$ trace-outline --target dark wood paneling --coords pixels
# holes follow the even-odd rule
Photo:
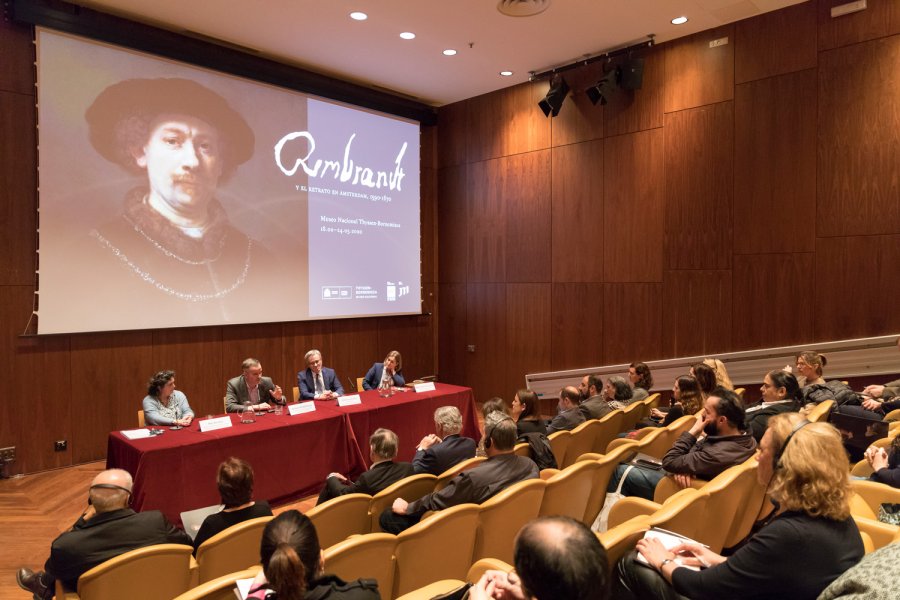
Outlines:
[[[467,161],[467,154],[468,100],[441,107],[438,112],[438,151],[437,158],[439,167],[445,167],[463,164]]]
[[[756,17],[740,21],[735,24],[735,82],[740,83],[816,67],[817,57],[816,33],[817,29],[816,1],[798,4],[781,10],[769,12]]]
[[[506,285],[507,322],[507,371],[505,392],[501,395],[507,402],[511,401],[516,389],[525,387],[525,374],[543,372],[551,370],[551,283],[522,283]]]
[[[896,173],[900,161],[900,35],[884,39],[821,53],[820,58],[818,99],[819,105],[818,183],[817,235],[821,237],[891,233],[900,232],[900,181]]]
[[[638,51],[633,56],[645,58],[642,89],[632,91],[624,90],[612,95],[604,109],[605,125],[605,135],[610,136],[661,127],[663,123],[665,70],[665,51],[662,47]]]
[[[223,399],[225,388],[223,377],[224,368],[222,358],[222,327],[204,327],[198,328],[156,330],[152,331],[152,371],[146,374],[147,379],[154,372],[165,369],[176,370],[176,385],[188,398],[192,408],[197,415],[218,414],[223,411]]]
[[[900,235],[818,239],[816,246],[816,279],[822,292],[814,294],[812,304],[816,310],[816,340],[846,339],[890,334],[900,330],[900,254]]]
[[[800,344],[812,341],[814,332],[816,281],[814,274],[815,256],[812,252],[787,254],[741,255],[734,256],[733,285],[733,349],[738,350]]]
[[[0,21],[0,77],[0,90],[5,91],[34,96],[34,74],[35,48],[32,42],[33,28],[29,26],[11,23],[4,19]]]
[[[321,352],[325,366],[335,368],[333,352],[332,329],[334,321],[311,321],[309,322],[294,322],[282,324],[283,345],[285,350],[282,360],[281,372],[285,374],[287,384],[278,382],[284,388],[288,390],[287,386],[293,387],[298,385],[297,373],[307,368],[304,356],[308,350],[316,349]],[[346,386],[346,379],[342,373],[338,371],[342,384]]]
[[[665,209],[664,166],[664,143],[663,128],[608,138],[604,146],[604,209],[603,214],[604,280],[608,282],[661,282],[663,262],[663,221]]]
[[[439,243],[438,258],[438,277],[441,282],[445,283],[466,281],[468,235],[467,210],[467,166],[442,168],[438,173],[437,225]]]
[[[34,96],[8,92],[0,92],[0,151],[0,226],[0,254],[4,258],[0,263],[0,284],[13,285],[34,285],[35,278],[36,200],[36,139]],[[6,30],[0,28],[0,33],[7,34]],[[5,55],[1,62],[6,63]]]
[[[605,238],[603,214],[603,141],[592,141],[552,149],[552,219],[551,238],[552,280],[562,282],[603,281],[603,245]]]
[[[283,327],[281,323],[265,323],[261,324],[227,326],[222,328],[221,360],[222,370],[220,377],[223,396],[226,381],[242,373],[241,364],[247,357],[253,357],[260,361],[265,376],[272,377],[274,382],[287,391],[294,385],[292,377],[283,368],[283,360],[286,348],[283,337]]]
[[[382,318],[378,320],[378,347],[387,349],[384,354],[391,350],[398,350],[401,354],[403,365],[403,375],[407,381],[435,374],[434,357],[434,339],[432,321],[434,317],[426,315]]]
[[[662,331],[662,355],[673,357],[679,356],[710,355],[730,351],[732,328],[732,272],[728,270],[697,271],[693,270],[666,271],[663,284]]]
[[[584,67],[564,73],[565,79],[572,89],[557,116],[549,118],[551,130],[551,146],[557,146],[603,138],[603,115],[605,107],[601,105],[593,105],[583,90],[597,82],[603,75],[603,64],[595,63]]]
[[[466,353],[466,374],[468,384],[475,390],[476,400],[480,402],[494,396],[504,396],[507,392],[505,388],[508,359],[506,284],[469,284],[467,288],[467,301],[466,318],[467,345],[474,345],[475,351]]]
[[[736,86],[735,113],[735,149],[734,153],[735,183],[734,221],[737,226],[734,238],[734,253],[809,252],[814,251],[816,203],[816,70],[813,69]]]
[[[437,126],[420,126],[420,164],[422,169],[434,169],[438,168],[438,130]]]
[[[733,102],[725,102],[695,109],[665,114],[665,188],[666,192],[665,245],[666,264],[668,269],[726,269],[731,267],[732,237],[733,158],[734,123]]]
[[[438,373],[440,381],[463,385],[467,385],[466,369],[467,321],[467,290],[465,284],[447,284],[441,283],[439,287],[438,304]]]
[[[503,161],[503,171],[498,200],[506,203],[506,282],[550,282],[551,275],[551,150],[543,150],[509,157]]]
[[[580,368],[604,364],[603,355],[603,309],[604,285],[600,283],[554,283],[552,289],[551,370],[563,370]]]
[[[147,391],[147,383],[151,374],[155,371],[152,359],[152,334],[148,331],[72,335],[71,343],[71,389],[83,391],[85,401],[79,401],[72,417],[72,435],[71,442],[72,462],[76,464],[90,461],[105,455],[109,431],[136,428],[138,424],[136,414]],[[101,389],[103,398],[93,397]]]
[[[467,167],[467,253],[467,281],[472,282],[501,282],[506,280],[506,212],[507,170],[508,158],[472,163]]]
[[[895,0],[868,0],[866,9],[859,12],[834,18],[830,16],[831,7],[846,4],[848,0],[819,0],[818,44],[821,51],[900,33],[900,4]]]
[[[396,348],[379,347],[378,326],[378,319],[346,319],[332,321],[333,359],[331,366],[335,368],[346,391],[350,385],[348,378],[354,385],[357,377],[363,377],[376,361],[381,362],[388,352]]]
[[[550,144],[550,121],[537,106],[546,93],[546,85],[525,83],[474,98],[469,100],[467,157],[469,162],[478,161],[548,148]]]
[[[665,112],[671,112],[733,99],[734,75],[734,27],[729,25],[719,28],[705,31],[670,42],[666,48],[665,67]],[[727,44],[711,48],[709,44],[714,40],[728,37]]]
[[[603,294],[603,352],[604,364],[626,363],[651,360],[663,357],[661,350],[662,312],[662,283],[632,283],[630,284],[605,284]]]
[[[437,281],[438,264],[437,259],[438,229],[437,208],[437,170],[430,168],[422,169],[421,178],[420,213],[421,225],[420,229],[421,243],[421,281],[431,283]]]

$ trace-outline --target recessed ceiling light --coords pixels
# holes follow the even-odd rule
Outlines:
[[[350,13],[350,17],[355,20],[360,21],[366,20],[369,16],[365,13],[361,12],[356,11],[358,12],[354,12]]]
[[[676,25],[680,25],[685,23],[688,22],[688,18],[684,16],[680,16],[675,18],[671,20],[671,23]]]
[[[415,39],[416,35],[414,33],[410,32],[403,32],[398,35],[403,39],[406,40],[410,40]]]
[[[505,77],[512,76],[513,74],[513,72],[508,70],[504,70],[499,72],[500,75]]]
[[[457,54],[457,51],[453,49],[446,49],[442,51],[445,56],[452,56]]]

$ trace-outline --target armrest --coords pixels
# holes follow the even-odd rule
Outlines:
[[[609,530],[610,529],[635,517],[651,515],[661,508],[660,504],[638,497],[627,497],[614,504],[609,512],[608,523]]]
[[[887,545],[892,543],[894,539],[900,532],[900,527],[880,522],[876,520],[863,517],[852,516],[861,532],[867,533],[871,538],[876,550]]]
[[[606,449],[607,454],[613,450],[621,446],[626,445],[635,445],[639,442],[637,440],[626,438],[617,438],[610,441]]]
[[[863,480],[851,480],[851,487],[869,506],[876,515],[882,503],[900,504],[900,489],[889,486],[883,483]]]
[[[471,566],[467,574],[467,580],[472,583],[476,583],[484,574],[488,570],[495,570],[507,572],[514,570],[513,566],[501,560],[492,558],[482,558]]]
[[[546,468],[540,471],[540,478],[545,481],[551,478],[560,472],[560,469]]]
[[[441,596],[463,586],[465,582],[458,580],[448,579],[450,580],[441,580],[412,591],[399,597],[395,600],[429,600],[437,596]]]

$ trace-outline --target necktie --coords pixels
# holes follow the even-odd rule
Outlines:
[[[316,375],[316,395],[320,395],[324,393],[324,383],[321,372]]]

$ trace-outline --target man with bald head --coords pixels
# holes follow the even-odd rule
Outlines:
[[[559,398],[558,408],[559,412],[548,425],[547,430],[548,435],[555,432],[565,430],[571,430],[585,421],[585,415],[579,410],[581,395],[578,389],[573,386],[567,386],[561,390]]]
[[[131,475],[124,470],[112,469],[101,472],[95,477],[89,490],[88,507],[70,530],[62,534],[54,540],[44,571],[35,572],[23,567],[17,573],[17,582],[23,589],[32,592],[35,600],[53,598],[55,581],[60,580],[67,591],[75,591],[80,575],[111,558],[134,549],[157,544],[172,543],[191,546],[191,539],[185,532],[172,526],[158,510],[138,513],[129,508],[133,484]]]

